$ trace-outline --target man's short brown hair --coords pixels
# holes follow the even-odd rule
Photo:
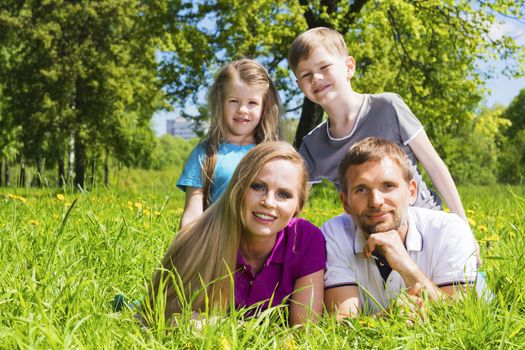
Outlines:
[[[308,58],[312,54],[313,50],[319,47],[324,47],[329,52],[335,55],[340,55],[344,56],[348,55],[348,49],[343,37],[339,32],[325,27],[316,27],[308,30],[299,35],[293,42],[288,52],[288,61],[291,68],[295,72],[300,61]]]
[[[405,180],[409,183],[413,178],[413,173],[410,165],[411,163],[406,154],[399,146],[385,139],[374,137],[369,137],[352,145],[340,163],[338,171],[339,180],[342,192],[346,192],[347,188],[344,179],[346,172],[351,165],[360,165],[370,161],[379,161],[384,158],[388,157],[399,166]]]

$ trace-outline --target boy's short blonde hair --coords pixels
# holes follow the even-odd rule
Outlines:
[[[299,35],[293,42],[288,52],[288,61],[291,68],[295,72],[300,61],[308,58],[312,54],[313,50],[319,47],[324,47],[329,52],[333,54],[345,56],[348,55],[348,48],[344,40],[344,37],[338,32],[332,29],[324,27],[317,27],[306,31]]]

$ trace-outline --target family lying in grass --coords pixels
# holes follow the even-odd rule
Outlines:
[[[177,185],[186,192],[185,208],[178,232],[154,275],[147,300],[141,307],[141,316],[146,324],[157,319],[158,312],[168,321],[188,305],[197,313],[212,309],[224,311],[256,305],[253,314],[284,301],[289,307],[289,320],[293,325],[315,319],[326,309],[341,318],[384,311],[397,299],[419,307],[429,300],[438,300],[461,293],[467,285],[482,284],[483,280],[477,276],[478,255],[476,242],[471,232],[456,188],[448,170],[432,146],[421,124],[399,96],[392,94],[360,94],[353,91],[349,82],[355,71],[355,64],[341,35],[327,28],[316,28],[302,34],[293,42],[289,55],[289,62],[306,97],[324,108],[329,118],[305,137],[298,152],[286,142],[278,141],[278,127],[281,110],[276,90],[264,67],[252,60],[244,59],[227,64],[219,73],[209,92],[211,122],[209,134],[190,156]],[[318,182],[325,178],[332,181],[340,192],[343,213],[324,224],[321,230],[307,221],[297,217],[306,200],[309,183]],[[452,213],[442,212],[440,198],[426,186],[417,170],[416,160],[420,161]]]

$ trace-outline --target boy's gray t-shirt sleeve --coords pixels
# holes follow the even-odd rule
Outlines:
[[[404,101],[400,96],[394,93],[384,94],[390,97],[391,101],[396,113],[399,129],[399,134],[403,143],[403,145],[407,145],[423,130],[423,126],[417,117],[413,113]]]
[[[303,140],[299,149],[299,153],[303,159],[306,166],[308,177],[308,182],[311,183],[317,183],[322,181],[321,177],[315,171],[315,166],[314,168],[315,161],[309,149],[309,148]]]

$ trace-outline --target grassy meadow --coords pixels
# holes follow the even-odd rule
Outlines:
[[[479,302],[470,292],[460,301],[434,305],[427,317],[412,320],[394,310],[391,315],[368,317],[338,323],[326,315],[318,324],[309,324],[301,328],[289,328],[284,322],[286,311],[278,307],[262,314],[259,318],[242,320],[242,312],[223,317],[200,328],[190,322],[188,313],[180,316],[178,328],[160,324],[148,329],[141,328],[133,318],[133,311],[126,308],[121,312],[113,312],[112,301],[116,294],[123,294],[127,300],[138,300],[145,292],[146,284],[172,238],[182,212],[183,193],[175,187],[178,168],[160,172],[131,170],[120,171],[111,188],[97,188],[85,193],[65,190],[0,188],[0,348],[90,349],[123,348],[161,349],[168,348],[199,349],[262,349],[421,348],[508,349],[525,347],[525,270],[522,265],[525,257],[525,187],[461,187],[460,191],[475,234],[480,243],[483,265],[489,276],[488,282],[496,298],[490,303]],[[341,211],[336,192],[327,185],[314,188],[302,215],[318,225]]]

